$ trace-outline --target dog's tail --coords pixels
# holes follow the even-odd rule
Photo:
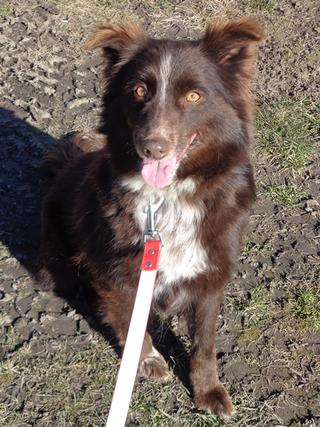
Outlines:
[[[64,140],[53,147],[45,154],[41,164],[41,169],[44,175],[47,179],[52,180],[62,171],[71,160],[85,153],[101,149],[105,143],[104,136],[92,132],[90,133],[78,133],[65,137]]]

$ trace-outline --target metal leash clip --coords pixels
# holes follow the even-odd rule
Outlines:
[[[147,214],[147,218],[146,227],[144,234],[144,243],[149,240],[160,240],[162,245],[162,240],[161,236],[160,231],[156,229],[155,224],[157,217],[157,212],[161,206],[165,198],[161,197],[157,202],[153,203],[152,203],[150,199],[149,200],[148,205],[144,208],[144,212]]]

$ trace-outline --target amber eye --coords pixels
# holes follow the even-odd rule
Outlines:
[[[197,92],[193,91],[189,91],[186,95],[186,101],[190,103],[194,103],[198,102],[201,98],[201,95]]]
[[[147,90],[144,86],[140,85],[136,87],[134,91],[137,97],[140,98],[144,98],[146,96]]]

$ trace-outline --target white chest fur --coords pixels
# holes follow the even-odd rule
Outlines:
[[[146,214],[143,210],[147,205],[150,198],[156,201],[159,197],[163,196],[164,200],[158,212],[156,223],[156,228],[160,231],[163,242],[160,259],[158,286],[163,287],[184,280],[191,279],[204,272],[208,269],[208,263],[207,254],[201,243],[199,230],[201,222],[205,214],[204,206],[192,204],[186,200],[186,196],[196,190],[196,186],[193,180],[189,178],[182,182],[160,189],[154,189],[144,184],[141,178],[126,180],[123,184],[132,190],[136,191],[135,207],[134,218],[141,232],[144,232],[146,225]]]

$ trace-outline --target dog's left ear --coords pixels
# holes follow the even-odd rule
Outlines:
[[[232,21],[216,21],[208,25],[204,36],[201,42],[203,48],[210,56],[218,66],[222,68],[225,72],[229,72],[236,76],[240,77],[251,78],[254,71],[255,61],[258,44],[264,39],[264,33],[262,28],[258,21],[253,17],[248,17]]]
[[[139,24],[132,24],[134,23],[125,25],[107,24],[99,27],[93,32],[84,45],[84,49],[90,51],[94,50],[98,48],[102,48],[106,57],[112,65],[125,58],[129,53],[131,51],[145,40],[147,39],[147,34]]]

